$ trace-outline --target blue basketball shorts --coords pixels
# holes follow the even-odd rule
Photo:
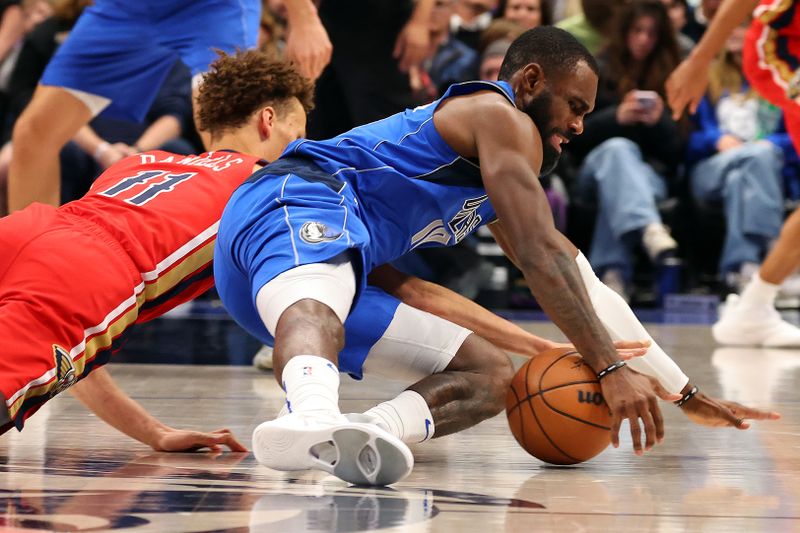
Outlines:
[[[360,219],[357,199],[346,184],[312,166],[303,169],[303,177],[291,172],[298,165],[280,160],[254,175],[232,194],[221,219],[215,249],[214,266],[217,289],[227,310],[240,325],[262,342],[272,345],[274,340],[262,322],[256,307],[256,296],[261,288],[281,273],[301,265],[326,262],[348,251],[352,252],[356,282],[354,305],[345,323],[346,345],[339,359],[340,370],[360,378],[363,361],[373,344],[377,342],[392,320],[399,301],[378,288],[367,286],[370,235]]]
[[[143,120],[161,86],[175,62],[180,58],[191,70],[193,75],[204,72],[216,57],[215,48],[228,52],[255,47],[257,40],[261,4],[258,0],[96,0],[93,6],[86,8],[68,37],[48,65],[41,79],[41,84],[77,90],[110,99],[111,103],[103,112],[105,116],[138,122]]]

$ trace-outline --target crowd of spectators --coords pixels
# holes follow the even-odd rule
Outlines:
[[[554,24],[574,34],[597,58],[601,68],[596,108],[585,120],[585,132],[567,145],[557,172],[543,179],[558,227],[583,248],[601,279],[627,299],[640,303],[657,300],[662,276],[681,268],[680,285],[669,290],[721,292],[738,290],[752,274],[777,235],[789,205],[800,196],[800,165],[783,126],[781,114],[751,91],[741,73],[741,31],[733,36],[709,73],[711,89],[695,115],[675,122],[665,104],[665,81],[672,70],[690,52],[719,7],[719,0],[398,0],[364,0],[341,2],[322,0],[318,13],[333,46],[331,61],[317,81],[316,107],[309,119],[309,137],[324,138],[438,98],[450,84],[473,79],[496,80],[505,52],[513,38],[535,26]],[[61,151],[63,203],[81,196],[103,169],[129,154],[159,148],[184,154],[203,150],[192,123],[191,75],[179,61],[162,87],[143,125],[109,120],[100,114]],[[90,0],[2,0],[0,9],[0,216],[5,208],[5,181],[13,147],[10,141],[14,121],[31,97],[45,66]],[[453,249],[423,250],[398,265],[475,298],[499,279],[513,287],[514,268],[486,253],[491,247],[474,236]],[[259,46],[280,55],[288,32],[283,0],[264,0]]]

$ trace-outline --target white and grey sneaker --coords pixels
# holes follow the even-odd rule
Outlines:
[[[254,430],[252,443],[254,455],[259,463],[272,469],[284,471],[315,469],[324,471],[352,484],[378,486],[393,484],[404,478],[411,472],[414,462],[413,456],[408,446],[376,424],[350,421],[341,414],[312,414],[295,412],[261,424]]]
[[[712,333],[715,340],[720,344],[730,346],[755,346],[769,348],[800,348],[800,328],[785,321],[774,307],[766,306],[757,309],[743,308],[738,295],[730,294],[727,299],[724,307],[721,311],[719,320],[712,326]]]

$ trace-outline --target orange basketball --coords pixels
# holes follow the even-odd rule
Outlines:
[[[518,371],[513,379],[506,398],[506,410],[510,428],[517,441],[528,453],[545,462],[560,465],[576,464],[587,460],[599,454],[610,444],[610,412],[605,402],[595,373],[574,349],[557,348],[543,352],[525,363]]]

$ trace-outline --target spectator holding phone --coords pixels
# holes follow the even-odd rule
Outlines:
[[[603,281],[627,299],[632,273],[631,253],[634,246],[641,245],[657,268],[673,263],[678,245],[662,222],[656,203],[667,198],[671,178],[675,175],[681,152],[680,131],[665,109],[663,96],[665,79],[680,60],[674,33],[666,9],[659,0],[634,0],[621,9],[614,24],[608,45],[599,56],[600,78],[595,111],[585,119],[585,133],[569,144],[569,153],[580,161],[575,194],[585,200],[597,200],[598,210],[589,259]]]
[[[747,26],[739,26],[728,39],[725,48],[711,65],[709,72],[709,89],[692,118],[695,126],[688,143],[687,159],[691,167],[689,175],[692,195],[699,204],[722,205],[725,214],[726,234],[719,265],[720,275],[730,290],[740,292],[757,270],[770,242],[778,237],[784,216],[783,193],[784,177],[788,183],[797,172],[798,157],[783,123],[781,111],[761,98],[749,86],[742,73],[742,49]]]

